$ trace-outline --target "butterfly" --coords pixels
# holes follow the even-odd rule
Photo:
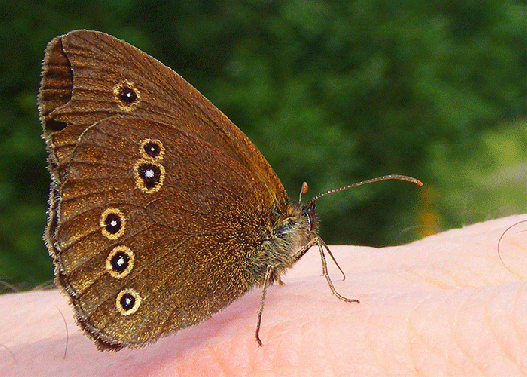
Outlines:
[[[48,163],[52,181],[49,198],[48,222],[44,238],[55,267],[56,283],[70,299],[78,324],[102,351],[141,347],[162,337],[204,321],[255,286],[263,287],[255,336],[260,345],[259,331],[266,288],[275,282],[314,245],[319,246],[324,274],[333,293],[342,300],[356,302],[337,293],[327,273],[325,251],[331,253],[317,232],[316,200],[327,193],[320,194],[306,203],[290,201],[282,184],[266,160],[246,136],[217,108],[173,70],[129,44],[101,32],[80,30],[54,38],[46,48],[38,104],[44,139],[49,153]],[[374,180],[395,179],[421,183],[410,177],[391,175]]]

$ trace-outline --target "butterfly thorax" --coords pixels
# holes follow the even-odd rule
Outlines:
[[[310,203],[304,203],[292,204],[288,203],[286,213],[274,220],[269,228],[265,237],[257,249],[258,257],[255,264],[258,270],[262,272],[260,284],[263,284],[264,274],[268,267],[273,267],[272,281],[277,281],[282,274],[304,255],[313,241],[317,236],[318,222],[315,205]]]

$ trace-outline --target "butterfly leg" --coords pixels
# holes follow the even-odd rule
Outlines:
[[[265,276],[261,297],[258,310],[257,323],[256,329],[255,332],[255,337],[257,342],[259,346],[262,346],[263,344],[259,336],[259,332],[261,325],[261,320],[264,307],[265,300],[267,288],[268,288],[274,269],[272,266],[268,266]]]
[[[334,261],[341,272],[345,277],[344,273],[336,261],[332,253],[328,247],[321,238],[317,238],[317,243],[321,257],[322,265],[322,272],[325,277],[330,288],[333,294],[338,298],[344,301],[349,302],[354,302],[359,303],[360,301],[356,299],[350,299],[343,296],[337,292],[328,273],[327,264],[323,248],[325,248]]]

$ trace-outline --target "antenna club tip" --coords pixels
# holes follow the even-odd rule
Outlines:
[[[423,186],[423,182],[418,179],[413,177],[408,176],[396,175],[392,175],[388,177],[390,177],[393,179],[408,181],[408,182],[413,183],[419,186]]]

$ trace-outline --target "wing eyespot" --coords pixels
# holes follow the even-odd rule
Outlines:
[[[140,102],[141,98],[139,90],[135,87],[134,83],[127,80],[125,80],[117,84],[113,89],[114,97],[120,109],[126,112],[130,112],[134,110]]]

